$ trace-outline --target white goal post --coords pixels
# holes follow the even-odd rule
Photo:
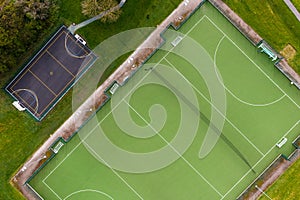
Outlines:
[[[257,47],[263,49],[260,51],[265,53],[270,57],[268,58],[272,58],[272,61],[274,61],[278,58],[276,54],[263,42]]]
[[[275,145],[279,148],[280,148],[287,142],[287,138],[285,137],[284,137]]]
[[[110,91],[111,94],[114,94],[119,87],[119,84],[118,83],[114,83],[112,87],[111,87],[109,91]]]
[[[182,36],[177,36],[171,43],[173,47],[177,46],[181,41],[183,38]]]
[[[56,147],[52,148],[52,150],[56,155],[58,153],[62,146],[64,146],[64,143],[60,141],[54,146]]]

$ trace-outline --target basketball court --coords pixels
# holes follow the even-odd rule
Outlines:
[[[95,61],[97,57],[92,51],[72,34],[68,30],[65,26],[62,26],[50,39],[42,49],[29,61],[21,72],[10,82],[6,88],[6,90],[15,100],[38,120],[42,120],[45,116],[83,74]]]

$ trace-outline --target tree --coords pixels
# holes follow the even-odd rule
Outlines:
[[[82,13],[87,16],[89,17],[93,17],[97,15],[98,13],[99,15],[98,7],[97,9],[98,5],[98,4],[97,0],[86,0],[81,3],[82,9]]]
[[[12,1],[5,1],[0,7],[0,74],[7,71],[14,66],[22,62],[20,58],[25,53],[34,46],[40,37],[42,35],[49,31],[49,30],[57,18],[57,8],[54,1],[46,0],[16,0]]]
[[[37,19],[44,20],[48,18],[49,14],[49,10],[51,6],[51,2],[48,0],[16,0],[15,5],[18,7],[23,10],[23,12],[27,18],[37,20]]]
[[[115,0],[84,0],[81,5],[82,5],[82,13],[87,16],[89,17],[93,17],[101,13],[102,12],[114,7],[118,5],[118,2]],[[101,22],[106,23],[112,23],[116,21],[117,21],[121,14],[121,10],[119,9],[116,10],[107,14],[100,19]]]

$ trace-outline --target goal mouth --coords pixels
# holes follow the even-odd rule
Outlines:
[[[260,48],[262,53],[263,52],[266,53],[269,57],[270,59],[271,57],[272,61],[276,61],[278,58],[277,54],[275,54],[277,53],[273,51],[272,48],[263,41],[262,40],[258,46],[259,50]]]
[[[31,110],[35,116],[38,112],[39,107],[39,103],[38,98],[35,92],[29,89],[21,88],[23,89],[18,89],[12,92],[12,95],[14,95],[18,96],[21,100],[17,101],[16,100],[13,104],[18,110],[23,111],[27,108],[30,108],[27,110]]]
[[[62,139],[59,138],[59,140],[53,143],[53,144],[50,149],[51,149],[56,155],[59,151],[64,145],[65,144],[62,140]]]
[[[177,36],[171,43],[173,47],[175,47],[182,41],[183,37],[181,36]]]
[[[85,58],[91,54],[87,52],[84,47],[86,44],[86,43],[77,33],[74,37],[69,33],[67,33],[65,37],[65,49],[68,54],[72,57],[81,59],[84,58]],[[81,45],[78,45],[79,44]]]

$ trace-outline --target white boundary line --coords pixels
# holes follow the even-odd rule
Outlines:
[[[56,194],[45,182],[45,181],[60,165],[76,150],[85,140],[90,134],[92,134],[95,129],[111,114],[122,102],[130,93],[136,89],[136,88],[150,73],[149,71],[144,77],[139,80],[136,84],[120,101],[115,107],[111,109],[108,113],[95,127],[90,130],[87,134],[71,151],[53,170],[42,180],[43,183],[47,185],[48,188]],[[184,38],[203,20],[205,16],[203,16],[197,21],[183,37]],[[176,47],[172,47],[153,67],[153,70],[159,63],[160,65],[161,61]]]
[[[78,193],[85,192],[93,192],[101,194],[107,197],[108,197],[108,198],[113,200],[113,197],[112,197],[106,193],[99,190],[91,189],[84,189],[82,190],[78,190],[74,192],[73,192],[64,198],[64,200],[69,198],[71,196]]]
[[[227,191],[221,200],[229,194],[227,193],[230,193],[236,186],[237,185],[252,171],[250,170],[248,170],[241,178],[239,181],[234,184],[232,188]],[[277,146],[275,144],[274,146],[270,148],[268,152],[259,160],[253,165],[253,168],[255,168],[264,158],[266,156]],[[285,137],[299,124],[300,120],[299,120],[282,136]]]
[[[225,120],[243,137],[244,137],[245,140],[254,147],[255,150],[263,156],[264,154],[260,151],[258,147],[257,147],[243,134],[241,130],[234,125],[221,111],[206,98],[202,93],[202,92],[197,89],[184,75],[179,72],[173,64],[165,58],[164,58],[171,66],[185,81],[192,86],[194,90],[208,102],[222,117],[224,117]]]
[[[222,31],[223,30],[219,28],[208,16],[204,15],[204,17],[206,17],[220,32],[224,35],[225,35],[228,40],[231,41],[234,46],[240,50],[242,54],[248,58],[257,68],[258,69],[272,82],[275,86],[291,100],[300,110],[300,107],[286,92],[279,86],[278,85],[275,81],[273,81],[271,77],[266,74],[267,73],[263,71],[262,68],[257,65],[243,50],[228,36],[227,35],[227,34]]]
[[[28,183],[25,184],[38,196],[41,200],[45,200],[44,199],[32,186]]]
[[[46,185],[47,188],[57,197],[58,197],[58,199],[62,200],[62,198],[49,186],[43,179],[42,183],[43,181],[44,185]]]
[[[239,195],[237,199],[242,196],[242,195],[245,191],[249,189],[249,187],[255,183],[258,179],[258,178],[262,176],[262,174],[263,174],[277,161],[281,155],[279,155],[263,170],[247,187],[246,186],[245,190],[242,191]]]
[[[89,144],[84,141],[85,145],[87,145],[90,150],[101,160],[102,160],[102,161],[106,166],[110,168],[113,173],[124,183],[125,183],[127,187],[131,189],[140,199],[143,199],[141,195],[122,177],[121,176],[118,172],[115,172],[117,171],[113,169],[102,157],[91,147],[90,146]]]
[[[122,100],[142,119],[159,137],[167,144],[167,145],[171,147],[174,151],[188,166],[192,168],[194,172],[198,175],[214,190],[219,196],[223,197],[223,196],[208,180],[196,169],[195,168],[192,164],[183,157],[171,144],[163,137],[161,135],[157,130],[142,117],[126,100]]]
[[[224,34],[223,36],[219,41],[214,53],[214,68],[217,78],[219,82],[229,94],[235,98],[235,99],[244,104],[247,105],[255,107],[259,107],[268,106],[276,103],[283,99],[286,95],[285,93],[284,95],[279,98],[271,102],[263,104],[255,104],[247,102],[241,99],[237,96],[229,89],[228,88],[225,84],[221,79],[219,76],[216,60],[217,60],[217,55],[219,48],[219,47],[223,40],[223,39],[227,37]]]
[[[270,200],[272,200],[272,198],[268,195],[260,188],[256,185],[255,186],[256,190],[257,189],[265,196]]]

